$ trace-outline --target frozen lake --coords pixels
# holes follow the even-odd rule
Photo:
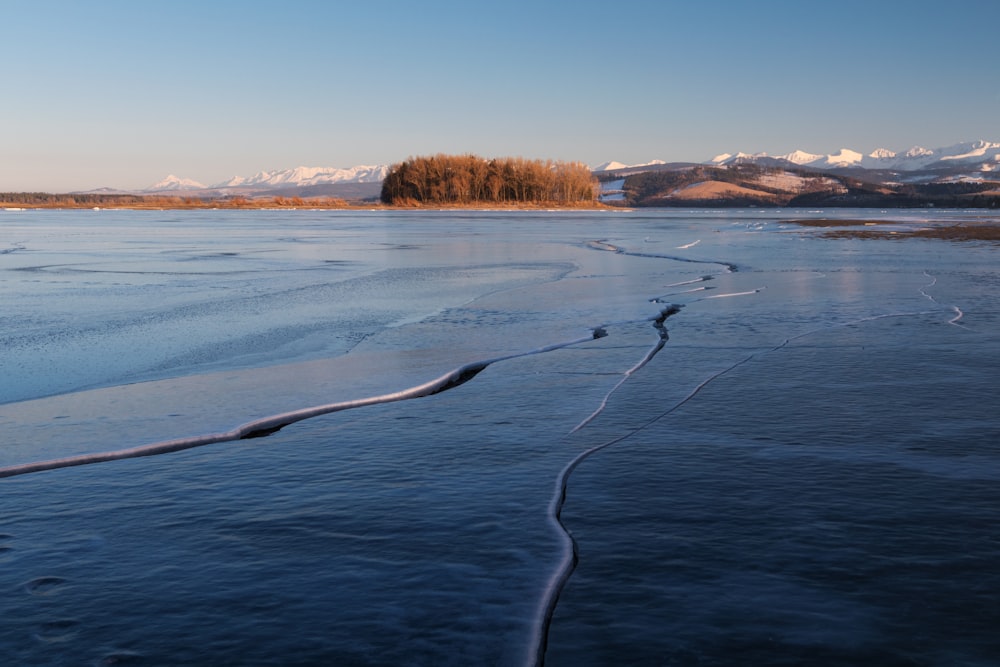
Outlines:
[[[959,220],[982,212],[637,211],[632,212],[0,211],[0,476],[0,627],[0,652],[15,665],[110,664],[440,665],[723,664],[988,664],[1000,654],[1000,411],[1000,277],[995,244],[834,239],[787,221],[801,217]],[[261,438],[226,437],[184,451],[18,474],[29,464],[207,438],[277,414],[280,429]]]

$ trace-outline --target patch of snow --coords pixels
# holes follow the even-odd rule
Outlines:
[[[975,183],[977,184],[986,182],[988,180],[992,182],[993,179],[988,179],[981,175],[966,174],[964,175],[960,175],[937,178],[930,182],[939,183]]]
[[[759,183],[764,186],[789,192],[799,192],[810,179],[785,171],[777,174],[764,174],[755,180]]]

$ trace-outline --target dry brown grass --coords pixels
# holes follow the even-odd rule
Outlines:
[[[769,198],[774,197],[769,193],[719,181],[705,181],[680,188],[670,193],[669,198],[680,200],[708,200],[732,197]]]
[[[920,223],[908,228],[894,230],[878,229],[872,228],[882,225],[900,225],[900,221],[886,220],[844,220],[818,219],[816,220],[791,220],[790,222],[804,226],[817,227],[867,227],[863,229],[830,229],[820,234],[825,238],[844,238],[900,240],[916,238],[945,240],[959,242],[981,241],[995,243],[1000,242],[1000,220],[971,221],[956,223]]]

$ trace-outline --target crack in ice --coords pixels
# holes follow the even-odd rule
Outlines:
[[[951,319],[947,323],[965,329],[969,329],[963,324],[958,321],[964,317],[964,312],[958,306],[942,304],[938,301],[930,294],[926,290],[934,287],[937,283],[937,278],[924,270],[924,275],[932,281],[918,290],[922,295],[937,305],[951,309],[957,314]]]

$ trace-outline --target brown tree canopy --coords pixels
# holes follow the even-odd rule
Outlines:
[[[388,204],[427,203],[433,204],[492,203],[547,203],[570,204],[596,201],[599,188],[588,167],[580,163],[504,158],[485,159],[474,155],[438,155],[426,157],[412,157],[401,163],[392,166],[383,183],[380,200]]]

